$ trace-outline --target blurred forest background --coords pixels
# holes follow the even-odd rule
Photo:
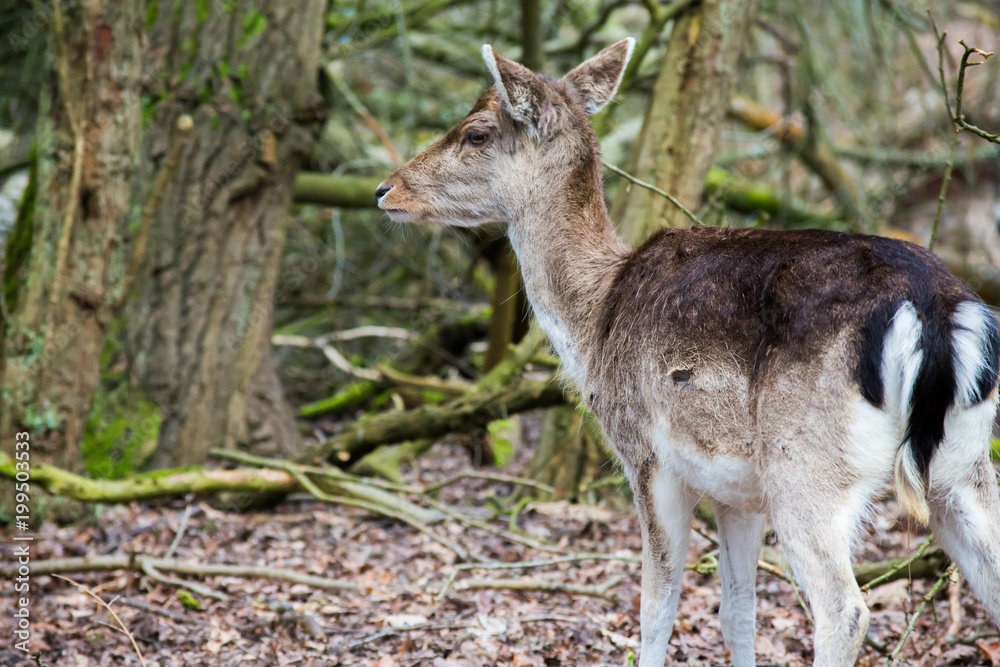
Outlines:
[[[624,486],[592,420],[558,384],[558,363],[531,324],[513,256],[499,226],[472,231],[392,225],[375,207],[375,185],[463,117],[490,80],[479,53],[483,42],[532,68],[558,77],[590,55],[629,35],[639,40],[615,103],[593,119],[604,153],[609,207],[622,235],[636,244],[661,227],[694,224],[656,189],[677,197],[703,224],[781,228],[813,227],[890,235],[930,246],[992,306],[1000,300],[1000,112],[1000,56],[1000,2],[857,0],[834,3],[716,0],[380,0],[269,2],[257,0],[128,1],[0,0],[0,451],[13,455],[16,432],[30,432],[33,476],[52,496],[32,490],[32,518],[70,522],[90,515],[88,502],[117,503],[202,492],[228,492],[236,508],[258,505],[260,492],[310,491],[423,528],[429,508],[382,495],[409,481],[439,442],[468,470],[507,483],[489,517],[513,528],[520,509],[540,499],[627,509]],[[321,461],[340,473],[305,477],[304,469]],[[223,459],[241,462],[240,474],[216,475]],[[12,519],[15,496],[4,487],[4,520]],[[14,477],[14,462],[0,453],[0,474]],[[263,476],[258,467],[285,470],[286,477]],[[453,543],[460,561],[472,547]]]

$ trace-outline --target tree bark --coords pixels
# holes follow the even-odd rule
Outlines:
[[[27,280],[4,292],[12,311],[2,333],[4,339],[0,361],[3,406],[0,410],[0,441],[6,449],[13,446],[15,432],[30,432],[32,459],[77,472],[83,468],[80,444],[99,377],[99,361],[114,306],[124,287],[122,237],[132,211],[131,200],[141,129],[140,75],[142,64],[142,2],[104,2],[68,3],[57,1],[47,6],[50,40],[37,131],[37,197],[25,202],[15,235],[32,243],[19,270],[27,272]]]
[[[304,262],[290,269],[279,267],[288,212],[300,162],[311,150],[322,114],[317,78],[326,3],[318,0],[295,3],[161,3],[151,19],[149,56],[146,64],[153,118],[143,153],[146,184],[171,146],[170,130],[180,114],[189,114],[195,122],[175,175],[169,183],[151,228],[147,253],[127,309],[125,350],[131,382],[156,404],[161,414],[155,466],[198,464],[212,447],[241,448],[263,455],[284,455],[296,449],[297,437],[291,412],[284,400],[273,368],[269,341],[273,308],[284,292],[317,268],[319,262]]]
[[[706,0],[686,11],[676,19],[646,113],[642,129],[631,154],[628,169],[633,175],[670,193],[689,208],[696,209],[700,203],[708,170],[711,165],[740,55],[756,9],[757,0]],[[627,242],[639,243],[660,228],[690,226],[690,221],[663,198],[645,189],[623,184],[613,206],[612,215]]]

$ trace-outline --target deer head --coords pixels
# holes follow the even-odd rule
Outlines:
[[[601,195],[598,143],[586,116],[602,109],[614,97],[635,42],[630,38],[608,47],[558,80],[535,72],[498,54],[487,44],[481,52],[495,82],[479,99],[466,117],[453,129],[383,181],[377,189],[378,204],[395,222],[435,222],[458,226],[474,226],[490,222],[515,223],[529,211],[550,206],[551,202],[570,191]]]

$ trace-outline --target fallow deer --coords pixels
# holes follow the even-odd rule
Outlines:
[[[892,481],[901,506],[919,521],[927,521],[995,619],[1000,619],[1000,499],[987,445],[996,409],[1000,342],[996,322],[988,308],[932,255],[916,245],[880,237],[817,231],[777,231],[708,227],[665,229],[634,250],[620,241],[605,208],[598,143],[587,117],[603,108],[615,94],[634,45],[630,38],[607,48],[558,80],[537,74],[483,46],[483,56],[494,82],[457,126],[386,179],[377,189],[378,205],[396,222],[469,226],[504,221],[537,319],[613,446],[630,484],[643,530],[640,667],[663,666],[676,612],[694,504],[701,494],[716,502],[720,545],[721,629],[736,667],[751,667],[755,661],[755,575],[767,514],[798,580],[807,593],[815,620],[814,665],[853,666],[868,628],[869,613],[852,571],[851,549],[874,498]]]

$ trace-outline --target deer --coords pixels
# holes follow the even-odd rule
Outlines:
[[[891,485],[903,511],[932,530],[995,620],[1000,620],[1000,499],[988,442],[997,409],[1000,332],[990,309],[931,253],[915,244],[883,237],[818,230],[773,230],[703,226],[663,229],[635,248],[619,238],[605,206],[599,145],[588,117],[605,107],[616,94],[635,42],[627,38],[597,53],[559,79],[531,71],[485,45],[481,52],[493,81],[462,121],[377,186],[377,205],[395,222],[469,227],[504,222],[532,309],[578,393],[599,421],[629,484],[642,531],[639,667],[661,667],[665,663],[679,599],[694,505],[703,496],[715,503],[718,528],[721,632],[735,667],[755,665],[756,571],[768,519],[812,611],[816,667],[854,666],[867,631],[870,613],[852,571],[852,549],[876,499]]]

